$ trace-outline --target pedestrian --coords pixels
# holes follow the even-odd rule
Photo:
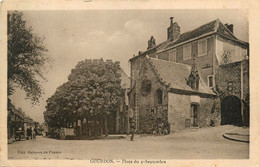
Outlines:
[[[29,133],[29,139],[32,139],[32,128],[30,126]]]
[[[37,131],[37,129],[35,127],[33,133],[33,135],[34,133],[33,138],[36,139]]]
[[[131,137],[131,141],[133,141],[135,132],[135,121],[133,119],[130,127],[131,129],[131,135],[132,133]]]
[[[29,140],[29,134],[30,136],[29,129],[29,128],[26,129],[26,133],[27,135],[26,140]]]

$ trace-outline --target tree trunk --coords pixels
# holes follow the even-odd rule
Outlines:
[[[86,133],[88,137],[89,135],[89,129],[88,118],[86,118]]]
[[[101,131],[101,135],[104,135],[104,119],[101,119],[100,124],[101,122],[101,127],[100,125]]]
[[[108,136],[108,132],[107,121],[107,114],[104,119],[104,126],[105,136],[107,137]]]
[[[83,123],[84,119],[85,118],[81,119],[81,135],[83,135],[84,130]]]
[[[94,116],[94,136],[97,136],[97,118],[98,117]]]

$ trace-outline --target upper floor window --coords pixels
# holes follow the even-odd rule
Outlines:
[[[143,96],[147,96],[151,91],[151,86],[152,88],[151,81],[146,79],[142,81],[141,84],[141,93]]]
[[[191,59],[191,44],[187,44],[183,46],[183,60],[186,60]]]
[[[215,76],[212,75],[208,76],[208,87],[212,88],[213,86],[214,88],[214,77]]]
[[[169,61],[174,62],[176,62],[176,52],[177,54],[176,49],[172,49],[174,50],[170,50],[169,53]]]
[[[203,39],[203,40],[198,41],[198,56],[202,56],[207,55],[207,39]]]

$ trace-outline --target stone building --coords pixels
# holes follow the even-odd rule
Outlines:
[[[10,143],[16,140],[15,138],[17,130],[21,130],[25,131],[24,126],[24,121],[25,115],[20,108],[18,109],[12,104],[10,99],[8,99],[8,112],[7,123],[8,139],[8,143]]]
[[[31,128],[34,129],[35,125],[35,123],[32,118],[31,118],[24,113],[21,108],[19,108],[17,109],[12,103],[10,99],[8,99],[8,116],[7,121],[8,139],[8,143],[10,143],[21,139],[25,140],[27,137],[27,129]],[[19,139],[18,135],[19,133],[21,136],[21,138]]]
[[[129,102],[127,93],[129,92],[130,86],[130,79],[125,72],[121,69],[120,68],[121,80],[121,86],[123,90],[120,102],[120,106],[119,107],[115,113],[115,115],[112,114],[109,118],[108,123],[108,128],[109,134],[128,134],[129,132],[129,115],[128,110]]]
[[[182,129],[186,127],[197,126],[201,127],[219,124],[221,119],[221,124],[227,124],[248,125],[249,119],[249,62],[248,50],[249,44],[236,38],[233,32],[234,26],[231,24],[222,24],[219,19],[213,21],[188,32],[180,33],[180,27],[177,22],[173,22],[173,18],[171,18],[170,25],[167,31],[167,40],[157,45],[154,36],[149,40],[147,50],[130,59],[131,67],[131,87],[129,95],[130,102],[130,106],[134,109],[137,128],[141,132],[149,131],[157,119],[168,121],[171,127],[171,131]]]

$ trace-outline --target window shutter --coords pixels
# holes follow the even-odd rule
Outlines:
[[[169,61],[174,62],[176,62],[176,50],[174,49],[175,50],[170,50],[169,53]]]
[[[198,56],[202,56],[207,54],[207,40],[205,39],[206,40],[202,40],[198,42]]]
[[[184,45],[183,48],[183,60],[186,60],[191,59],[191,44],[186,44],[188,45]]]

